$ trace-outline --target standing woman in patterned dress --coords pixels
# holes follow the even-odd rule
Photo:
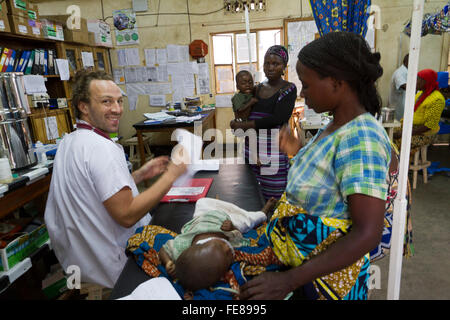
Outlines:
[[[256,176],[261,188],[263,196],[267,201],[271,198],[279,199],[284,192],[287,182],[287,175],[289,167],[289,160],[286,154],[278,150],[277,132],[280,127],[288,122],[293,110],[297,94],[297,89],[295,84],[285,81],[282,77],[287,66],[288,60],[288,52],[283,46],[275,45],[268,49],[264,57],[264,72],[267,79],[258,85],[256,89],[256,97],[258,101],[253,107],[252,112],[247,121],[241,122],[233,120],[229,123],[232,129],[241,129],[245,131],[249,129],[255,129],[257,134],[257,141],[256,146],[252,143],[252,139],[247,139],[245,146],[245,154],[246,162],[249,163]]]

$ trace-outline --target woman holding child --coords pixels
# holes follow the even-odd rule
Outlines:
[[[282,125],[287,123],[292,113],[297,95],[297,90],[295,84],[285,81],[282,77],[288,61],[288,51],[282,46],[278,45],[274,45],[267,50],[264,59],[264,72],[267,79],[258,85],[255,90],[255,96],[258,101],[253,104],[251,113],[246,121],[231,120],[230,125],[232,129],[241,129],[245,131],[249,129],[255,129],[257,134],[256,150],[250,139],[246,142],[245,149],[245,153],[246,161],[249,162],[261,186],[262,194],[267,201],[272,197],[279,199],[285,189],[287,181],[287,174],[289,167],[288,157],[277,149],[272,150],[273,146],[277,145],[277,141],[273,141],[273,134],[272,129],[279,129]]]

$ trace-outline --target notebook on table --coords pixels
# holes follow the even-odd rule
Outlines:
[[[173,186],[169,191],[161,200],[161,202],[195,202],[201,198],[205,198],[207,194],[213,181],[213,178],[198,178],[194,179],[189,179],[186,183],[177,186]]]

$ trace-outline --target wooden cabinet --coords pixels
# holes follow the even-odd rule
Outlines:
[[[61,135],[66,132],[72,132],[75,119],[71,101],[73,81],[76,71],[83,69],[94,70],[103,70],[111,75],[111,68],[108,48],[85,45],[46,39],[41,39],[4,32],[0,32],[0,48],[10,48],[16,50],[29,50],[41,48],[48,50],[51,49],[56,51],[56,58],[67,59],[69,63],[70,77],[69,81],[61,81],[59,75],[44,75],[46,82],[46,87],[50,98],[66,98],[68,107],[63,109],[35,108],[31,107],[32,114],[28,116],[32,130],[32,136],[34,143],[38,140],[44,143],[55,143],[55,140],[46,139],[47,135],[45,126],[46,118],[51,117],[56,117],[56,122],[58,125],[58,133]],[[85,67],[86,63],[93,66]],[[84,61],[82,55],[86,55]]]
[[[68,81],[63,81],[64,89],[70,111],[72,124],[74,124],[76,119],[75,118],[71,98],[72,94],[73,80],[72,80],[77,70],[85,69],[98,71],[99,70],[103,70],[110,74],[111,74],[111,69],[108,49],[103,47],[96,47],[64,42],[56,43],[58,57],[69,60],[70,80]],[[90,66],[86,67],[83,61],[83,54],[91,54],[94,66]]]

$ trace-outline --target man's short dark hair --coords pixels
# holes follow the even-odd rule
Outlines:
[[[91,80],[108,80],[113,81],[112,76],[107,73],[103,71],[93,71],[79,70],[75,75],[74,79],[74,83],[72,95],[72,103],[74,114],[76,118],[80,118],[81,113],[78,107],[81,102],[90,103],[90,91],[89,91]]]

